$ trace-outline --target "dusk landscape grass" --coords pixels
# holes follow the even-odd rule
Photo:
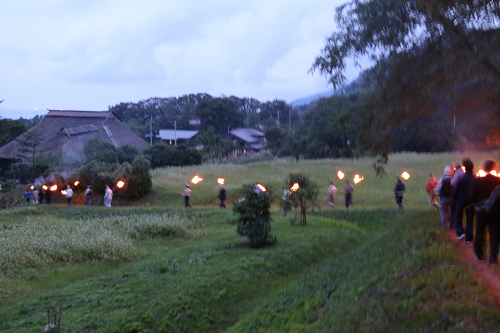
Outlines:
[[[60,332],[398,332],[499,332],[498,307],[478,285],[469,267],[461,263],[456,247],[439,228],[439,212],[428,207],[424,187],[430,171],[438,178],[446,164],[458,162],[462,156],[454,154],[401,154],[391,156],[384,178],[376,178],[369,159],[300,161],[285,160],[239,165],[206,165],[195,167],[158,169],[153,171],[153,193],[129,207],[31,206],[0,210],[0,332],[42,332],[45,326],[47,308],[63,308]],[[274,245],[253,250],[236,232],[236,217],[230,209],[219,209],[217,203],[218,177],[225,178],[229,205],[242,196],[242,184],[258,181],[272,189],[275,196],[272,206],[272,233],[279,239]],[[294,214],[283,215],[279,210],[282,185],[289,173],[305,172],[320,186],[320,207],[308,208],[308,226],[294,224]],[[354,187],[354,206],[348,210],[343,206],[343,183],[336,178],[337,170],[342,170],[351,181],[354,174],[364,175],[364,180]],[[403,210],[398,209],[393,198],[395,179],[403,171],[410,172]],[[184,186],[196,174],[204,179],[200,184],[192,186],[192,210],[184,210],[180,194]],[[339,188],[336,209],[327,208],[326,193],[329,180],[334,180]],[[498,158],[491,154],[470,154],[477,167],[487,157]]]

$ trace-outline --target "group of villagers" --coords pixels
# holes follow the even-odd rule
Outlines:
[[[33,187],[33,190],[27,189],[24,195],[27,203],[41,204],[45,203],[50,206],[51,200],[51,189],[46,189]],[[104,196],[104,205],[109,208],[111,208],[113,193],[110,187],[106,185]],[[73,190],[69,184],[66,188],[62,194],[66,197],[66,201],[68,206],[72,205]],[[92,205],[92,201],[93,191],[91,186],[89,185],[84,192],[85,200],[86,198],[85,205],[90,206]]]
[[[446,229],[454,229],[457,240],[464,240],[466,245],[473,247],[474,254],[477,260],[481,261],[485,259],[484,247],[486,238],[486,229],[488,230],[490,251],[489,258],[490,265],[498,263],[500,231],[500,180],[495,171],[496,162],[490,159],[483,161],[481,171],[475,174],[473,162],[468,158],[463,158],[462,163],[458,163],[454,166],[447,164],[439,181],[430,173],[426,188],[429,206],[439,208],[441,216],[441,228]],[[465,229],[462,221],[465,214]],[[436,199],[438,195],[440,199],[440,205]],[[476,221],[474,234],[474,216]]]

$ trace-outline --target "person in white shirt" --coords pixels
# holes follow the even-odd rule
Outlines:
[[[71,186],[67,185],[66,194],[65,194],[67,201],[67,205],[70,206],[71,204],[72,197],[73,195],[73,190],[69,187]]]

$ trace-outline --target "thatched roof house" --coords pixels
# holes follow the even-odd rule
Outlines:
[[[44,155],[56,156],[60,156],[64,159],[81,161],[85,159],[84,152],[84,144],[85,142],[96,138],[114,145],[116,148],[125,145],[130,145],[142,150],[150,146],[148,143],[139,137],[120,120],[113,112],[109,111],[101,112],[89,111],[50,110],[44,119],[27,132],[37,134],[42,136],[43,140],[37,148],[38,151],[44,151]],[[0,159],[11,159],[18,158],[19,150],[23,147],[15,140],[0,148]],[[23,134],[16,139],[22,140]]]

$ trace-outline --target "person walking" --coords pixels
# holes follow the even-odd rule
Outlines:
[[[435,207],[439,209],[439,205],[437,201],[436,196],[435,188],[438,183],[438,180],[434,177],[432,173],[431,174],[430,172],[428,181],[426,185],[426,191],[428,194],[428,201],[430,208],[434,208]]]
[[[439,179],[438,184],[434,187],[434,191],[440,198],[441,205],[440,209],[441,221],[441,225],[442,229],[451,228],[454,226],[455,217],[454,210],[451,208],[453,199],[452,198],[452,188],[451,183],[453,172],[451,165],[447,165],[444,170],[442,177]]]
[[[104,199],[104,205],[109,208],[111,208],[113,193],[113,192],[108,185],[106,185]]]
[[[498,247],[499,245],[497,235],[497,224],[495,220],[489,219],[485,211],[481,210],[476,210],[476,231],[473,243],[476,259],[483,260],[483,246],[485,239],[486,226],[488,230],[490,245],[490,256],[489,260],[490,264],[495,264],[497,261]],[[500,178],[499,178],[490,174],[496,164],[493,160],[487,160],[483,162],[483,169],[486,173],[485,177],[478,178],[474,181],[474,185],[472,190],[471,199],[472,203],[476,205],[480,205],[488,199],[496,187],[500,185]],[[468,209],[473,209],[472,207]]]
[[[185,186],[185,191],[180,195],[184,196],[185,200],[185,208],[189,207],[192,208],[189,202],[191,193],[190,187],[187,183]]]
[[[466,226],[465,231],[462,224],[464,210],[471,202],[471,195],[474,182],[475,179],[473,173],[473,164],[471,160],[464,161],[465,173],[453,189],[452,196],[456,206],[455,213],[455,230],[458,240],[465,238],[466,244],[470,244],[473,240],[473,231],[474,209],[465,209],[466,221]]]
[[[328,203],[332,208],[336,208],[335,203],[334,205],[334,200],[337,193],[337,189],[332,181],[331,181],[329,186],[328,189],[328,195],[329,199]]]
[[[46,194],[45,196],[47,205],[50,205],[51,201],[51,192],[49,188],[48,190],[46,190],[45,194]]]
[[[397,179],[396,177],[397,181],[395,188],[395,198],[397,205],[398,203],[399,208],[403,208],[402,202],[405,191],[405,186],[404,184],[398,176]]]
[[[73,193],[73,191],[70,187],[70,185],[67,185],[66,194],[65,194],[67,201],[67,205],[70,206],[71,204]]]
[[[38,202],[39,204],[43,204],[44,200],[44,191],[42,187],[39,192],[39,198]]]
[[[35,188],[33,192],[34,199],[34,203],[37,204],[38,204],[39,198],[39,191]]]
[[[86,205],[91,206],[92,204],[92,197],[93,191],[90,185],[88,185],[87,188],[84,193],[86,199],[85,204]]]
[[[24,196],[25,198],[27,203],[29,204],[30,200],[30,190],[28,189],[27,188],[25,194],[24,192]]]
[[[346,180],[346,183],[344,187],[345,195],[345,202],[346,208],[350,208],[348,207],[352,205],[352,195],[354,191],[354,189],[350,184],[348,180]]]
[[[224,202],[226,199],[226,191],[223,185],[220,185],[220,188],[218,197],[220,200],[220,208],[224,208],[225,209],[226,207],[224,203]]]

